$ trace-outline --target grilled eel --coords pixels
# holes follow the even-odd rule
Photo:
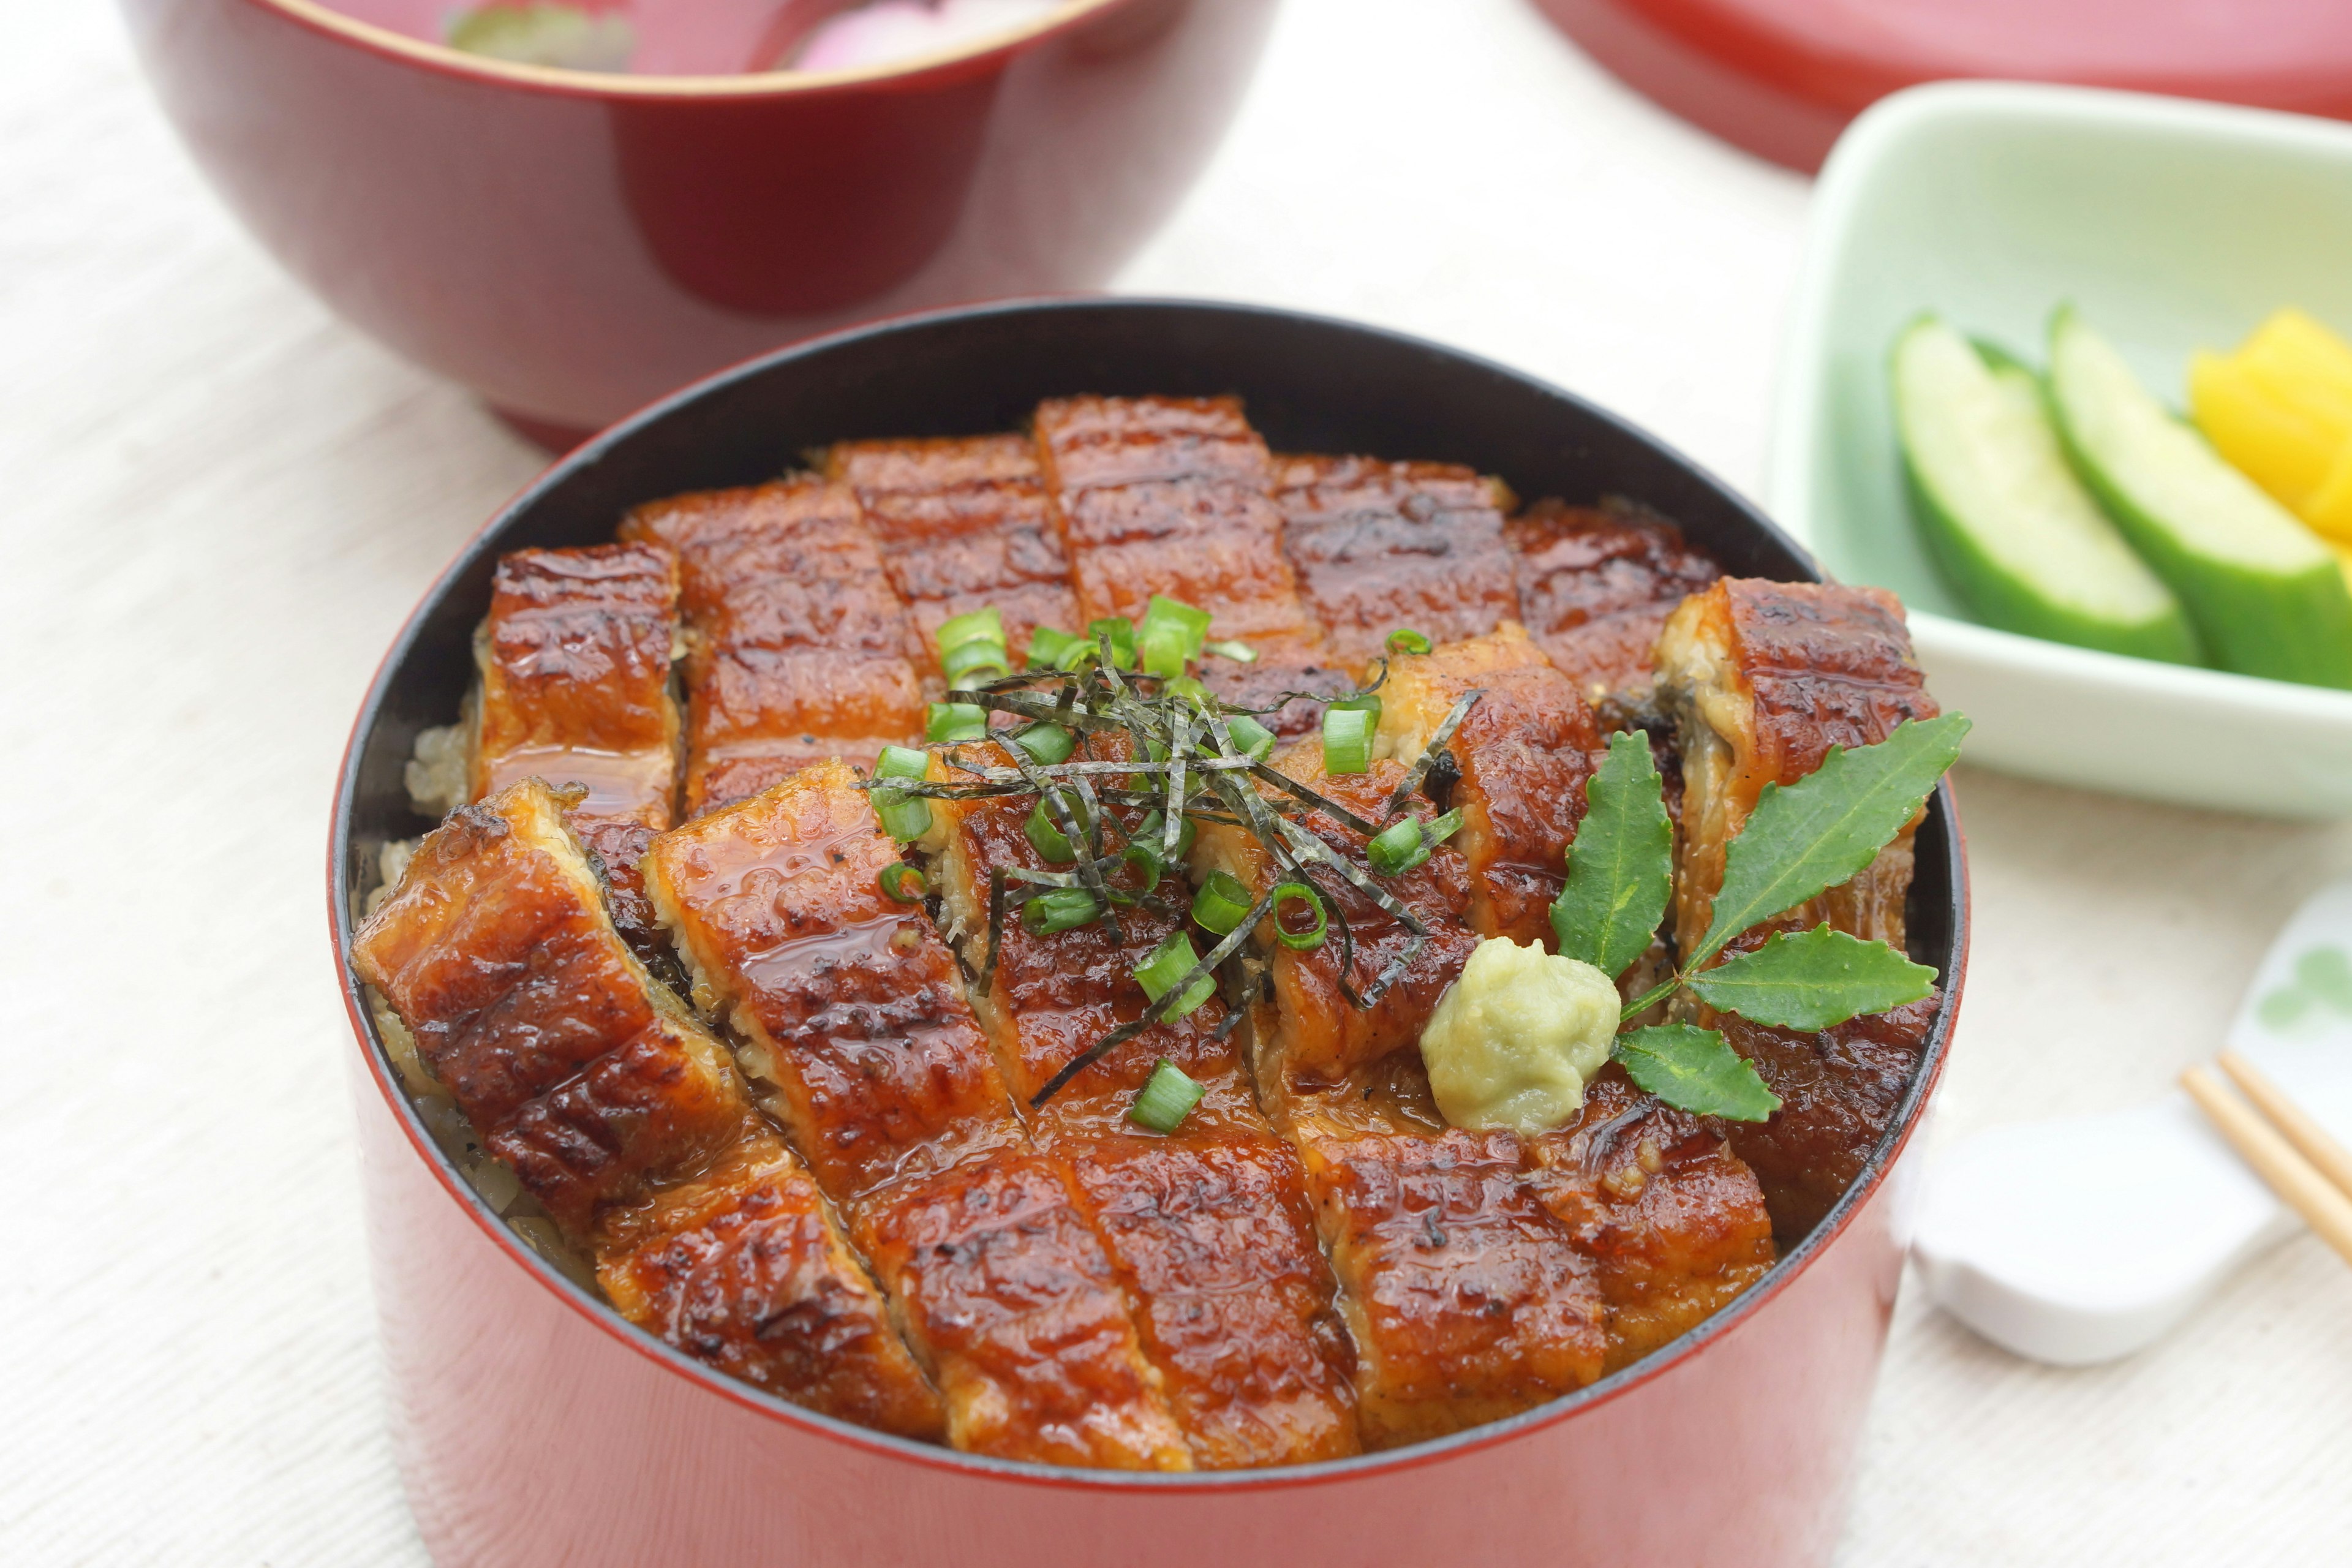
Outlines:
[[[966,1451],[1061,1464],[1130,1468],[1189,1468],[1193,1461],[1159,1371],[1146,1355],[1133,1303],[1068,1156],[1033,1138],[1017,1116],[986,1038],[961,991],[955,959],[918,908],[885,897],[877,876],[899,857],[848,766],[837,761],[816,764],[751,799],[698,819],[658,840],[645,862],[649,895],[694,974],[697,1003],[727,1019],[742,1044],[740,1060],[816,1173],[889,1295],[897,1319],[944,1397],[949,1442]]]
[[[882,1298],[846,1244],[808,1171],[753,1110],[725,1049],[634,955],[607,917],[600,878],[564,816],[587,797],[530,778],[457,810],[426,839],[353,942],[353,965],[411,1034],[422,1062],[568,1237],[593,1256],[598,1279],[623,1315],[698,1360],[811,1409],[907,1436],[937,1437],[943,1428],[941,1403],[893,1329]]]
[[[1668,620],[1655,650],[1659,695],[1676,720],[1683,780],[1673,922],[1678,947],[1687,952],[1706,935],[1730,840],[1740,831],[1767,783],[1791,784],[1817,769],[1832,745],[1858,748],[1882,742],[1900,722],[1938,715],[1913,654],[1900,603],[1885,590],[1724,578],[1685,602]],[[1934,999],[1813,1036],[1712,1017],[1785,1104],[1769,1122],[1736,1125],[1732,1143],[1759,1176],[1781,1246],[1790,1246],[1811,1229],[1859,1171],[1888,1124],[1936,1014]],[[1772,931],[1829,926],[1856,937],[1905,948],[1905,903],[1912,879],[1915,819],[1860,875],[1735,941],[1731,952],[1760,942]]]
[[[813,762],[838,756],[870,763],[883,746],[920,735],[925,721],[921,664],[931,657],[888,575],[849,487],[802,476],[751,488],[679,495],[635,509],[620,529],[623,539],[665,544],[679,557],[687,627],[686,682],[689,704],[684,811],[690,817],[751,795]]]
[[[1555,500],[1538,502],[1507,524],[1505,532],[1516,566],[1518,616],[1546,656],[1590,701],[1611,696],[1639,701],[1654,684],[1653,650],[1668,615],[1686,595],[1702,591],[1722,574],[1711,557],[1685,543],[1675,524],[1626,503],[1571,508]]]

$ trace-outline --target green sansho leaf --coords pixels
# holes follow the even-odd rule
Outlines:
[[[1613,1053],[1638,1087],[1681,1110],[1734,1120],[1758,1122],[1768,1119],[1781,1104],[1748,1062],[1739,1057],[1718,1032],[1682,1024],[1668,1024],[1629,1032],[1617,1037]]]
[[[1686,963],[1694,970],[1718,952],[1734,936],[1857,875],[1901,829],[1957,757],[1970,721],[1954,712],[1932,721],[1903,722],[1880,744],[1849,751],[1832,746],[1815,773],[1786,787],[1768,783],[1743,829],[1731,841],[1708,932]]]
[[[1937,973],[1933,968],[1915,963],[1884,942],[1861,940],[1833,930],[1824,923],[1809,931],[1774,933],[1761,947],[1688,979],[1689,987],[1713,1007],[1765,1025],[1810,1031],[1821,1030],[1864,1014],[1883,1012],[1920,999],[1931,994]]]
[[[1550,911],[1561,954],[1588,962],[1615,980],[1648,949],[1672,895],[1672,830],[1647,737],[1636,730],[1613,735],[1607,756],[1586,785],[1590,807],[1569,850],[1566,885]]]

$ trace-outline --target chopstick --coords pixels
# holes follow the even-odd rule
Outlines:
[[[2181,1085],[2225,1138],[2282,1199],[2298,1213],[2309,1226],[2348,1261],[2352,1261],[2352,1156],[2245,1059],[2225,1050],[2219,1062],[2253,1101],[2279,1121],[2277,1129],[2204,1067],[2193,1067],[2181,1075]]]

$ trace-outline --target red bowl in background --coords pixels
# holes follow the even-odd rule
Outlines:
[[[222,196],[276,258],[341,314],[411,360],[471,386],[514,424],[562,446],[683,383],[766,349],[842,325],[946,303],[1098,288],[1165,218],[1221,137],[1259,56],[1276,0],[1074,0],[1027,29],[907,65],[815,74],[656,77],[555,70],[478,58],[356,21],[306,0],[123,0],[141,58],[169,115]]]
[[[982,307],[892,322],[787,349],[692,387],[572,453],[492,521],[428,593],[384,660],[355,724],[338,790],[329,865],[331,937],[353,1032],[365,1197],[401,1469],[425,1541],[444,1565],[952,1565],[956,1568],[1297,1568],[1297,1563],[1798,1568],[1830,1557],[1901,1268],[1896,1213],[1906,1147],[1941,1073],[1966,969],[1969,889],[1949,785],[1928,799],[1908,912],[1913,957],[1939,970],[1946,998],[1898,1116],[1860,1178],[1822,1224],[1749,1291],[1696,1331],[1578,1394],[1448,1439],[1342,1461],[1282,1469],[1153,1477],[975,1458],[845,1426],[723,1378],[631,1326],[520,1242],[441,1152],[399,1088],[345,954],[381,845],[429,828],[409,807],[401,775],[419,729],[450,721],[473,675],[470,644],[500,552],[605,541],[628,506],[667,494],[772,479],[799,451],[851,437],[965,435],[1016,427],[1044,396],[1239,393],[1274,447],[1467,462],[1529,496],[1625,497],[1665,513],[1736,574],[1818,581],[1811,559],[1730,490],[1648,437],[1575,397],[1467,355],[1370,329],[1281,311],[1160,301],[1080,300]]]

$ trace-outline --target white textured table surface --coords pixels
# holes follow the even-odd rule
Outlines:
[[[321,868],[331,772],[363,683],[404,613],[457,544],[541,463],[467,402],[331,320],[238,234],[172,142],[100,0],[16,9],[0,80],[0,1558],[11,1563],[421,1563],[390,1465],[354,1182],[343,1029],[322,929]],[[1405,327],[1532,368],[1643,421],[1752,492],[1808,187],[1685,130],[1614,85],[1512,0],[1292,0],[1244,117],[1209,179],[1121,287],[1290,303]],[[1845,1564],[2319,1563],[2352,1541],[2352,1274],[2306,1237],[2265,1259],[2153,1352],[2112,1368],[2063,1373],[2017,1362],[1906,1298],[1874,1408]],[[1969,773],[1962,785],[1978,895],[1976,962],[1940,1131],[2136,1102],[2215,1045],[2245,973],[2303,894],[2352,867],[2352,834],[2149,808]]]

